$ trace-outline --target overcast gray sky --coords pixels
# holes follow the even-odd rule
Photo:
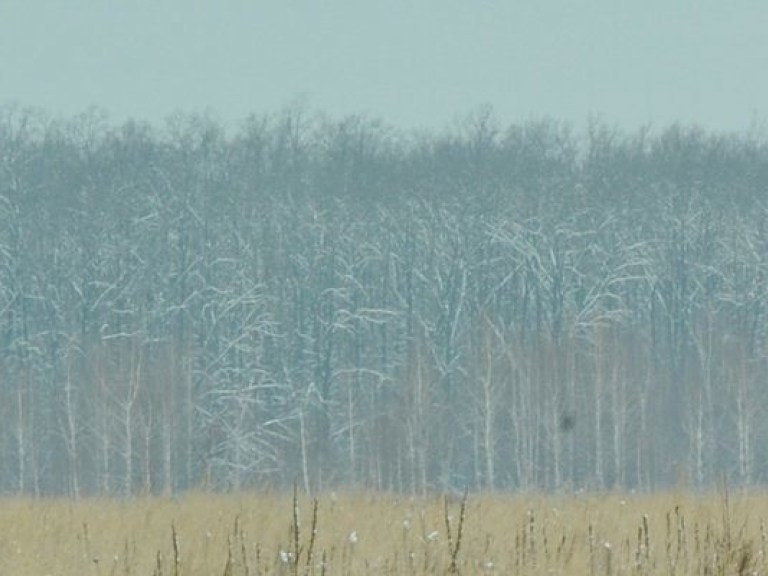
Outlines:
[[[484,104],[491,104],[503,123],[548,116],[582,125],[590,115],[631,130],[646,122],[658,128],[674,121],[693,122],[718,130],[743,130],[768,115],[768,2],[753,0],[716,1],[706,0],[313,0],[0,0],[0,101],[41,107],[54,114],[73,115],[92,105],[103,107],[115,121],[130,117],[158,122],[174,112],[210,111],[230,124],[252,113],[276,112],[291,102],[304,101],[309,108],[337,116],[362,112],[403,128],[447,126]]]

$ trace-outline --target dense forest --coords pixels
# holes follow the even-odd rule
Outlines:
[[[444,132],[404,132],[362,115],[335,119],[297,107],[249,119],[230,132],[208,116],[176,116],[161,127],[134,121],[114,125],[97,110],[69,119],[52,119],[40,112],[7,105],[0,109],[0,493],[71,496],[169,494],[194,488],[224,490],[298,485],[311,491],[349,487],[419,493],[435,490],[652,490],[678,484],[706,489],[725,476],[735,485],[756,485],[768,481],[768,349],[768,140],[761,130],[719,135],[688,125],[626,132],[593,121],[581,131],[549,119],[501,126],[487,109],[478,111]]]

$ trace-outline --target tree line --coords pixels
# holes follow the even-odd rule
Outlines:
[[[230,134],[210,116],[176,116],[160,127],[136,121],[114,124],[97,110],[64,120],[6,105],[0,115],[0,493],[96,495],[168,494],[199,487],[224,490],[299,485],[311,491],[348,487],[422,493],[434,490],[591,490],[615,488],[650,490],[680,483],[705,489],[723,476],[746,487],[768,479],[768,423],[759,412],[766,399],[768,305],[768,141],[760,130],[723,135],[680,125],[627,133],[593,121],[582,132],[550,119],[502,126],[484,109],[442,133],[403,132],[363,115],[334,119],[299,108],[249,118]]]

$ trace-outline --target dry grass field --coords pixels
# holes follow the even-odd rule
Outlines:
[[[177,500],[148,498],[126,501],[93,499],[84,501],[0,499],[0,574],[13,576],[76,575],[231,575],[302,574],[357,575],[487,574],[576,575],[643,574],[768,574],[767,543],[768,495],[715,494],[709,497],[682,492],[643,496],[613,494],[565,497],[537,495],[472,495],[466,497],[413,499],[386,494],[327,494],[315,500],[299,495],[246,493],[237,495],[189,494]]]

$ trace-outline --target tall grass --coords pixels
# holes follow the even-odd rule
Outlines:
[[[668,574],[768,574],[767,545],[768,494],[728,495],[725,491],[714,495],[675,493],[640,496],[616,494],[569,496],[472,494],[457,498],[434,497],[421,499],[385,494],[346,493],[325,495],[315,500],[296,493],[189,494],[177,500],[146,498],[127,501],[93,499],[80,501],[0,499],[0,574],[23,575],[236,575],[491,574],[635,575]]]

